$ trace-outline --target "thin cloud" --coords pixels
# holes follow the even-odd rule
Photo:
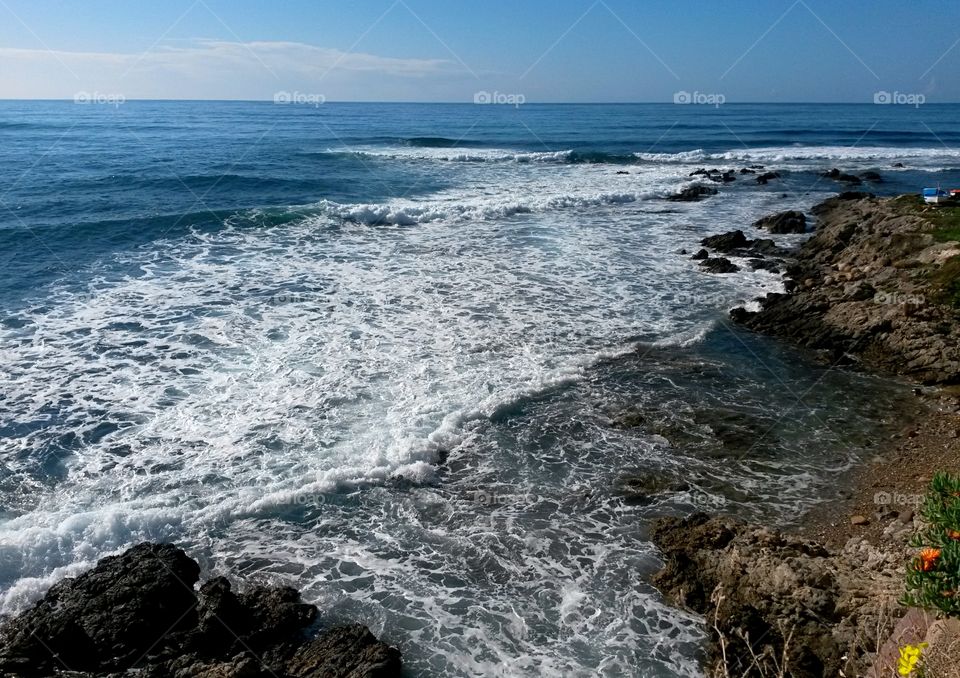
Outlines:
[[[460,66],[449,59],[413,59],[388,57],[362,52],[350,52],[293,42],[234,42],[215,40],[197,40],[184,45],[159,47],[145,54],[98,52],[76,52],[35,49],[0,48],[0,67],[8,75],[0,83],[0,97],[71,97],[80,88],[126,93],[130,97],[165,98],[179,94],[194,95],[208,91],[215,96],[256,98],[245,85],[252,84],[262,97],[281,87],[310,86],[321,92],[323,80],[340,81],[354,77],[376,77],[390,79],[409,79],[463,74]]]

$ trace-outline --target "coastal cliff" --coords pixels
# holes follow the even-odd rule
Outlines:
[[[918,495],[935,470],[960,471],[960,408],[954,386],[960,382],[960,208],[929,208],[913,196],[885,199],[848,192],[814,207],[816,232],[795,251],[776,249],[766,240],[749,240],[741,230],[705,239],[702,246],[733,257],[761,257],[764,266],[786,267],[785,292],[760,298],[760,310],[734,309],[731,318],[744,326],[818,352],[830,365],[851,364],[899,375],[939,389],[924,392],[921,404],[928,414],[881,450],[881,460],[857,471],[846,501],[827,502],[787,531],[704,515],[660,519],[651,532],[666,562],[653,581],[669,601],[704,615],[711,634],[707,672],[711,676],[894,676],[898,643],[930,641],[929,666],[943,666],[930,675],[957,675],[958,629],[901,606],[905,569],[913,554],[907,542],[921,521],[909,507],[878,504],[877,489]],[[801,233],[804,223],[795,212],[763,218],[754,225],[772,232],[788,221]],[[703,250],[695,257],[705,261],[711,255]]]

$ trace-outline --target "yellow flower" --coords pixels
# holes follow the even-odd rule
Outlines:
[[[922,651],[929,645],[926,643],[921,643],[917,645],[908,645],[900,649],[900,655],[898,663],[898,673],[902,676],[909,676],[916,668],[920,660]]]

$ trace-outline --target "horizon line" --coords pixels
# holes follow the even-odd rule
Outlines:
[[[727,106],[758,105],[823,105],[903,107],[911,108],[915,105],[883,104],[867,101],[743,101],[725,102],[721,104],[683,104],[670,101],[553,101],[525,102],[518,104],[503,104],[479,103],[471,101],[372,100],[326,100],[321,103],[278,102],[271,99],[158,98],[128,98],[121,94],[110,94],[122,97],[122,103],[135,102],[168,103],[260,103],[296,107],[318,107],[330,104],[368,104],[457,105],[504,108],[521,108],[525,106],[562,105],[617,105],[621,106],[638,105],[667,105],[688,108],[721,108]],[[0,102],[54,102],[75,103],[79,105],[93,105],[93,102],[78,102],[75,97],[28,98],[6,97],[0,96]],[[960,101],[943,101],[941,102],[925,102],[920,106],[959,105]]]

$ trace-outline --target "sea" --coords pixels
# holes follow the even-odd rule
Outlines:
[[[51,585],[143,540],[175,542],[201,563],[206,576],[224,574],[240,584],[289,583],[319,607],[321,626],[357,621],[401,649],[409,676],[701,676],[705,620],[668,605],[649,581],[662,563],[648,536],[653,519],[703,509],[786,526],[836,491],[854,466],[875,455],[911,396],[909,385],[815,356],[732,325],[729,310],[783,289],[782,275],[764,270],[705,274],[690,257],[703,237],[739,228],[757,238],[754,221],[772,212],[810,207],[848,187],[820,175],[828,169],[881,175],[857,189],[884,195],[960,186],[960,105],[520,105],[123,101],[2,101],[0,116],[0,613],[13,615],[34,603]],[[666,478],[666,491],[640,498],[629,493],[630,479]],[[696,183],[719,190],[701,202],[669,202],[668,197]],[[718,184],[692,172],[700,168],[734,170],[736,181]],[[741,169],[780,174],[765,185]],[[779,244],[798,245],[806,235],[783,235]]]

